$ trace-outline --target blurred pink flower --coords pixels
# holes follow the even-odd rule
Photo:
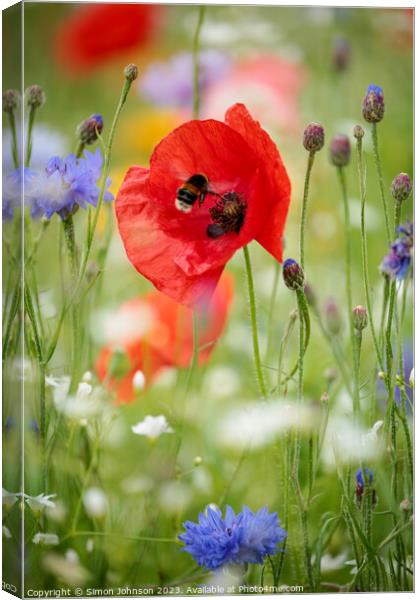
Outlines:
[[[266,129],[281,131],[282,133],[295,132],[301,128],[299,109],[299,97],[307,78],[307,73],[303,65],[274,55],[260,55],[255,57],[241,60],[234,65],[226,77],[208,88],[203,94],[202,118],[222,119],[227,107],[236,102],[241,102],[246,104],[256,119],[263,122]]]

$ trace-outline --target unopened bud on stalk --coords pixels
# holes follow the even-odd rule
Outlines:
[[[146,382],[145,376],[143,372],[141,370],[137,370],[134,374],[132,381],[132,383],[133,387],[136,392],[140,392],[144,390]]]
[[[194,459],[193,463],[195,467],[201,466],[203,462],[203,458],[200,456],[196,456]]]
[[[405,200],[410,196],[412,189],[412,185],[411,180],[408,174],[404,173],[401,173],[393,179],[391,186],[391,193],[393,197],[396,201],[401,202]]]
[[[364,136],[365,132],[362,126],[357,124],[356,126],[355,124],[353,131],[353,135],[357,140],[361,140]]]
[[[359,305],[354,308],[352,312],[353,318],[353,323],[354,327],[357,331],[361,331],[366,328],[368,321],[367,310],[363,306]]]
[[[304,274],[302,269],[296,261],[292,259],[287,259],[283,264],[283,276],[285,284],[289,289],[295,291],[302,290],[304,286]]]
[[[30,86],[26,89],[25,94],[27,105],[31,108],[38,108],[42,106],[45,102],[46,98],[44,91],[39,85],[35,84]]]
[[[326,369],[324,373],[324,376],[327,381],[327,382],[330,386],[337,378],[338,374],[336,369],[331,367],[331,368]]]
[[[308,305],[311,306],[316,306],[317,302],[317,299],[314,291],[312,287],[309,283],[305,283],[304,287],[304,291]]]
[[[379,371],[378,374],[378,378],[381,380],[385,380],[386,376],[385,372],[383,371]]]
[[[324,309],[325,310],[326,324],[328,329],[333,335],[337,335],[340,331],[342,327],[342,320],[340,312],[337,304],[334,299],[331,298],[326,301]]]
[[[13,112],[18,105],[20,97],[20,93],[16,90],[10,89],[3,92],[3,111],[9,113]]]
[[[98,138],[98,134],[101,134],[103,127],[103,120],[102,116],[98,114],[94,114],[89,117],[79,124],[76,130],[77,135],[81,143],[87,145],[94,143]]]
[[[408,513],[412,511],[412,505],[409,499],[405,499],[401,501],[400,505],[400,509],[402,512],[406,512]]]
[[[310,123],[304,131],[303,138],[303,145],[305,149],[309,152],[315,152],[321,150],[324,145],[325,134],[324,133],[324,129],[321,124],[315,123]]]
[[[363,116],[367,122],[371,123],[375,123],[380,122],[383,118],[385,109],[384,100],[384,96],[382,88],[378,86],[371,84],[368,88],[365,96],[363,101],[362,110]]]
[[[331,162],[334,166],[341,167],[345,166],[350,162],[351,148],[350,141],[347,135],[342,134],[338,134],[331,140],[330,147],[330,158]]]
[[[131,63],[125,67],[124,72],[125,78],[131,82],[133,82],[138,76],[138,68],[135,64]]]
[[[350,52],[351,48],[348,39],[340,36],[334,40],[333,53],[333,65],[337,71],[343,71],[347,68],[350,58]]]

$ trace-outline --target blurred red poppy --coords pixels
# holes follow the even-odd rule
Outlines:
[[[117,396],[118,403],[131,402],[134,398],[133,377],[137,370],[143,371],[147,385],[163,367],[173,366],[183,368],[190,365],[193,349],[192,311],[159,292],[154,291],[146,295],[132,299],[122,304],[113,317],[116,332],[110,344],[103,348],[97,360],[96,367],[98,376]],[[199,337],[199,364],[208,360],[213,349],[224,328],[233,294],[233,278],[226,272],[221,279],[214,294],[208,304],[202,306],[198,309]]]
[[[282,261],[282,237],[290,201],[290,181],[278,150],[269,136],[251,116],[244,105],[236,104],[227,111],[224,123],[215,120],[191,121],[180,126],[162,140],[152,154],[149,170],[136,166],[129,168],[116,200],[116,212],[120,233],[129,259],[137,270],[154,284],[156,288],[178,301],[190,306],[198,304],[211,295],[227,262],[237,250],[255,239],[278,260]],[[190,212],[186,213],[177,208],[175,202],[179,188],[194,174],[204,174],[208,180],[209,194],[194,203]]]
[[[115,56],[123,54],[148,42],[153,38],[161,9],[160,5],[146,4],[92,4],[85,6],[79,5],[65,19],[58,29],[55,39],[55,53],[57,61],[67,72],[74,73],[88,72],[98,67]]]

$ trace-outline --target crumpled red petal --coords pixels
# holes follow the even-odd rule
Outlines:
[[[234,105],[226,112],[225,119],[227,124],[240,133],[243,137],[253,148],[260,159],[265,171],[266,194],[268,202],[263,225],[255,238],[260,244],[278,260],[282,262],[282,255],[283,247],[282,240],[290,202],[291,192],[291,184],[281,156],[276,146],[271,138],[261,127],[258,121],[254,120],[244,105],[239,103]]]

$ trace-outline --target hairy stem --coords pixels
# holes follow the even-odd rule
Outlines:
[[[252,268],[249,250],[247,246],[244,246],[243,250],[244,254],[248,287],[250,312],[254,357],[257,378],[260,391],[262,397],[267,397],[267,392],[262,367],[260,353],[258,334],[256,307],[255,295]]]
[[[302,203],[300,225],[299,251],[300,259],[300,266],[304,271],[305,265],[305,231],[306,223],[309,192],[310,176],[313,165],[314,164],[315,152],[309,152],[304,185],[304,191]]]
[[[391,245],[392,240],[391,235],[390,225],[388,211],[385,196],[384,185],[381,162],[380,158],[379,149],[377,127],[377,123],[372,123],[372,134],[373,150],[375,163],[379,185],[384,215],[385,219],[387,239],[388,245]]]

